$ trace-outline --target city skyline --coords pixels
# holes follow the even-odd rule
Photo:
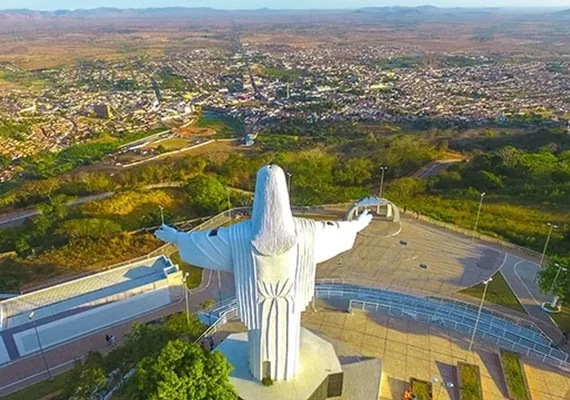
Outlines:
[[[41,0],[1,0],[0,5],[0,10],[25,9],[43,11],[89,9],[105,7],[124,9],[133,8],[137,9],[150,8],[185,7],[189,8],[198,7],[205,7],[223,10],[248,10],[266,8],[278,10],[293,9],[305,10],[310,9],[356,9],[366,7],[383,7],[390,6],[405,7],[432,6],[444,8],[457,8],[457,3],[451,0],[436,0],[428,2],[421,0],[414,0],[401,3],[390,1],[364,0],[351,1],[341,0],[316,0],[309,3],[299,0],[294,0],[287,2],[280,0],[240,0],[230,3],[220,0],[199,0],[190,2],[179,0],[172,0],[165,2],[154,0],[124,0],[119,2],[111,0],[101,0],[82,4],[69,0],[56,0],[47,4]],[[485,0],[472,0],[461,5],[461,8],[556,8],[562,9],[570,6],[570,0],[549,0],[545,1],[533,0],[518,1],[514,0],[504,0],[496,2]]]

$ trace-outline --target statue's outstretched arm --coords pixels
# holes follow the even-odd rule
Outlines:
[[[155,232],[155,236],[166,242],[174,244],[178,247],[181,259],[187,263],[207,269],[227,271],[232,272],[232,264],[231,247],[229,237],[229,228],[223,227],[208,231],[181,232],[164,224],[160,229]]]
[[[370,223],[373,216],[366,211],[355,220],[351,221],[338,221],[330,222],[320,221],[316,222],[315,249],[315,258],[317,263],[323,262],[334,257],[339,254],[349,250],[353,247],[357,233],[366,228]]]

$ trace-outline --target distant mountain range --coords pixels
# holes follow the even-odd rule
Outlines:
[[[442,8],[426,5],[427,6],[411,7],[394,6],[388,7],[369,7],[351,10],[279,10],[271,9],[241,10],[223,10],[204,7],[199,8],[175,7],[128,9],[112,8],[106,7],[91,9],[44,11],[21,9],[0,10],[0,19],[40,19],[63,18],[139,18],[156,17],[160,18],[173,17],[202,16],[243,15],[248,15],[306,13],[337,14],[354,13],[373,16],[392,17],[406,17],[456,15],[477,15],[506,12],[511,13],[529,13],[526,9],[480,8]],[[570,15],[570,9],[556,12],[545,10],[541,12],[535,11],[534,14],[562,16]]]

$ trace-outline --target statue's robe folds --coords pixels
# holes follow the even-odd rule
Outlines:
[[[251,373],[258,381],[267,376],[276,381],[292,379],[299,371],[300,333],[300,323],[301,313],[311,301],[314,294],[316,265],[352,248],[358,231],[356,221],[323,222],[300,218],[294,218],[297,241],[294,245],[280,253],[268,256],[260,254],[252,244],[252,221],[247,221],[205,232],[178,233],[177,242],[182,260],[204,268],[232,272],[234,276],[239,317],[248,329],[249,363]]]

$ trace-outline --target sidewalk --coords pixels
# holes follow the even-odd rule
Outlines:
[[[509,254],[508,259],[501,271],[507,282],[529,315],[534,319],[540,321],[539,328],[557,344],[561,343],[563,339],[562,332],[550,317],[551,316],[540,307],[543,302],[552,300],[552,296],[547,296],[541,293],[535,281],[535,277],[539,267],[536,263]],[[562,346],[565,352],[570,353],[570,345]]]
[[[134,323],[139,322],[143,323],[152,321],[171,314],[184,311],[185,307],[184,296],[180,301],[139,316],[131,320],[105,328],[59,346],[45,350],[44,353],[53,375],[60,374],[72,368],[76,359],[80,359],[90,351],[109,352],[109,348],[105,340],[105,334],[110,334],[115,336],[119,345],[124,339],[126,334],[131,330]],[[30,356],[19,359],[0,368],[0,397],[4,396],[48,378],[45,366],[40,354]],[[217,273],[209,270],[204,270],[201,286],[192,290],[189,299],[191,313],[199,310],[200,304],[207,300],[215,297],[220,286]],[[222,273],[222,284],[226,284],[227,279]]]

